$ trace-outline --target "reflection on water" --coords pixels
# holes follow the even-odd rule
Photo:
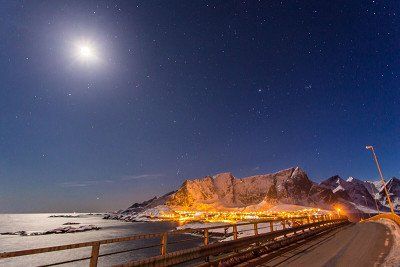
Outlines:
[[[63,234],[57,234],[38,236],[0,236],[0,252],[12,251],[19,250],[76,243],[128,236],[140,233],[161,232],[167,231],[175,228],[177,224],[170,222],[155,222],[147,223],[141,222],[135,223],[110,220],[103,220],[101,216],[97,216],[81,214],[79,218],[49,218],[50,214],[0,214],[0,232],[31,231],[43,231],[52,229],[63,226],[64,223],[71,222],[81,223],[78,225],[87,225],[91,224],[102,228],[101,230],[77,233]],[[25,256],[0,260],[0,266],[35,266],[75,258],[81,258],[90,256],[91,247],[87,248],[77,249],[59,252],[54,252],[29,256]],[[106,257],[101,257],[99,261],[99,266],[107,266],[128,261],[137,258],[159,254],[160,248],[155,246],[155,248],[143,250],[138,250]],[[108,253],[113,251],[133,249],[139,247],[161,243],[157,238],[152,240],[141,240],[108,245],[102,247],[100,253]],[[169,251],[188,246],[190,244],[187,243],[169,247]],[[189,241],[193,246],[202,243],[201,238],[194,241]],[[88,261],[84,261],[79,264],[75,263],[69,265],[78,266],[87,266]],[[189,238],[180,236],[178,239]],[[173,238],[168,241],[174,242]]]

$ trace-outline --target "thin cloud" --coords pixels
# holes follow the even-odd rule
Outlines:
[[[96,180],[76,181],[71,181],[59,183],[60,187],[72,188],[87,187],[99,185],[104,184],[108,184],[113,183],[119,180],[120,181],[140,180],[145,179],[152,179],[164,176],[161,174],[142,174],[140,175],[126,175],[116,180],[109,180],[111,179],[103,180]]]
[[[134,180],[147,179],[151,179],[161,177],[164,175],[160,174],[143,174],[141,175],[127,175],[122,177],[121,180],[123,181]]]
[[[87,180],[85,181],[73,181],[63,182],[59,184],[60,186],[69,188],[78,187],[88,187],[103,184],[107,184],[115,182],[112,180]]]
[[[66,182],[60,183],[60,186],[65,187],[85,187],[92,186],[98,184],[98,181],[91,180],[93,181],[76,181]]]

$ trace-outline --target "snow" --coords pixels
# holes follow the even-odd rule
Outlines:
[[[151,208],[137,214],[137,217],[162,217],[162,215],[167,213],[171,212],[171,209],[166,205],[160,205],[153,208]]]
[[[233,240],[233,229],[232,224],[220,223],[203,223],[193,222],[176,228],[177,230],[188,229],[197,229],[210,227],[221,226],[221,228],[213,229],[209,229],[209,233],[229,235],[227,237],[223,237],[218,241],[226,241]],[[238,225],[237,228],[238,234],[238,238],[254,235],[254,227],[252,223],[247,225]],[[270,232],[270,226],[269,222],[265,223],[258,223],[258,233],[265,233]],[[274,231],[283,229],[282,223],[279,221],[273,222]],[[244,222],[238,222],[239,224]],[[291,226],[286,226],[289,227]]]
[[[383,188],[383,183],[379,180],[377,181],[370,182],[375,186],[376,190],[381,191]]]
[[[386,219],[382,219],[378,221],[378,222],[386,225],[389,229],[393,238],[393,244],[391,249],[388,255],[385,260],[385,266],[399,266],[400,258],[400,227],[396,223],[391,220]]]
[[[365,213],[377,213],[379,212],[375,209],[374,209],[361,205],[351,202],[349,203],[351,204],[357,209]]]
[[[149,208],[141,212],[137,212],[112,214],[108,214],[108,215],[104,217],[104,219],[108,219],[123,220],[129,222],[143,222],[156,221],[161,219],[165,216],[163,215],[174,213],[167,205],[159,205],[153,208]]]
[[[339,191],[344,191],[345,189],[339,184],[336,188],[332,190],[334,194],[335,193]]]
[[[327,209],[332,208],[332,202],[336,199],[334,194],[337,193],[338,201],[347,207],[353,207],[364,212],[376,212],[374,199],[387,206],[380,190],[376,190],[382,185],[379,181],[372,182],[362,181],[352,177],[345,180],[336,175],[319,184],[312,182],[304,171],[297,167],[283,170],[275,173],[256,175],[239,179],[235,178],[231,173],[227,172],[196,179],[186,180],[178,190],[159,198],[155,198],[142,203],[136,203],[127,209],[116,214],[107,215],[105,219],[116,219],[128,221],[148,221],[168,219],[177,215],[174,211],[206,212],[211,211],[252,212],[268,212],[295,211],[317,207]],[[400,194],[400,188],[394,191],[395,195],[392,199],[396,207],[400,207],[400,198],[395,196]],[[400,181],[395,183],[392,187],[399,188]],[[251,219],[244,217],[241,219],[246,220]]]

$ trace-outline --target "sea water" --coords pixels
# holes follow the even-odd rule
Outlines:
[[[156,233],[168,231],[175,228],[178,224],[171,222],[128,222],[113,220],[104,220],[102,215],[74,214],[80,216],[76,218],[72,217],[68,218],[62,217],[50,217],[51,214],[0,214],[0,233],[21,231],[34,232],[46,231],[65,226],[64,223],[78,223],[80,224],[70,226],[76,227],[82,225],[94,225],[102,228],[101,229],[84,232],[74,233],[55,234],[32,236],[6,235],[0,235],[0,252],[6,252],[76,243],[130,236],[141,233]],[[132,251],[99,258],[99,266],[109,266],[115,264],[127,262],[136,259],[152,256],[159,255],[160,251],[160,246],[152,248],[134,250],[140,247],[156,245],[161,241],[157,238],[150,240],[139,240],[101,246],[100,253],[101,254],[124,250],[132,250]],[[80,258],[89,257],[91,253],[91,247],[86,248],[74,249],[57,252],[53,252],[5,259],[0,259],[0,266],[35,266],[70,260]],[[168,247],[169,251],[196,245],[201,244],[201,239],[196,240],[194,239],[187,242]],[[61,266],[88,266],[88,260],[69,263]],[[186,236],[176,237],[182,240],[191,239]]]

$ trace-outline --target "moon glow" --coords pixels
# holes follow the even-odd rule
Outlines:
[[[75,45],[75,51],[74,53],[77,60],[87,63],[93,62],[97,60],[98,58],[97,52],[95,47],[92,43],[88,42],[77,42]]]
[[[83,58],[89,58],[93,56],[93,51],[91,47],[84,45],[79,48],[80,57],[81,56]]]

